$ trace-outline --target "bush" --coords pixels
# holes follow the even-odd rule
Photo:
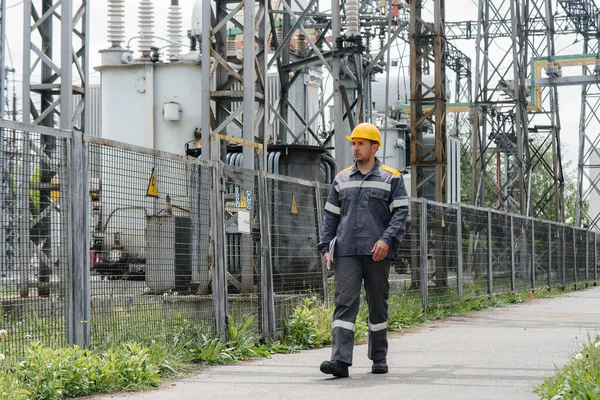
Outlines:
[[[154,361],[159,355],[152,355],[152,351],[132,341],[102,353],[96,353],[78,348],[77,346],[58,349],[51,349],[39,343],[33,343],[28,346],[24,359],[1,373],[0,394],[2,399],[59,399],[86,395],[94,393],[124,390],[134,390],[156,386],[160,383],[159,366]]]

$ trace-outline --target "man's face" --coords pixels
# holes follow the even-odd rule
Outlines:
[[[376,153],[379,147],[379,145],[370,141],[366,139],[357,138],[352,140],[352,145],[353,155],[356,162],[360,164],[362,163],[366,163],[374,159]]]

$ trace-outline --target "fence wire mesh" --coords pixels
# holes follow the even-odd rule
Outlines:
[[[320,302],[326,297],[323,279],[322,261],[317,248],[319,240],[318,208],[316,202],[322,199],[318,197],[314,186],[270,177],[267,181],[269,210],[270,214],[272,263],[276,316],[276,325],[278,330],[283,329],[285,322],[285,318],[303,297],[311,297]]]
[[[214,311],[211,298],[208,294],[210,258],[209,245],[209,197],[212,173],[207,167],[191,163],[118,148],[103,142],[90,144],[90,150],[99,164],[90,166],[91,276],[91,340],[96,345],[104,342],[148,338],[182,329],[187,324],[193,324],[209,331],[214,327]]]
[[[406,231],[402,241],[399,245],[397,253],[393,261],[389,276],[390,286],[390,295],[401,295],[410,289],[418,289],[420,286],[420,267],[421,263],[420,250],[420,227],[419,223],[421,215],[421,203],[415,202],[410,205],[409,215],[406,222]]]
[[[67,345],[74,324],[73,305],[89,292],[91,344],[97,346],[128,340],[141,340],[177,332],[190,326],[207,334],[215,333],[223,311],[232,324],[244,317],[253,317],[255,332],[264,333],[264,318],[273,319],[275,332],[281,332],[289,315],[301,299],[311,296],[315,301],[332,300],[333,273],[325,271],[316,247],[320,237],[322,213],[329,189],[326,185],[271,175],[266,178],[254,171],[171,155],[99,139],[85,138],[87,145],[78,150],[70,133],[1,122],[2,203],[2,261],[0,265],[0,328],[9,332],[1,350],[7,354],[18,353],[32,339],[54,346]],[[404,295],[425,305],[447,304],[465,298],[548,287],[581,286],[597,282],[600,263],[600,240],[597,233],[559,224],[462,205],[449,205],[412,200],[407,228],[390,271],[390,296]],[[75,209],[73,189],[67,178],[74,157],[88,160],[88,208],[89,263],[77,266],[72,256],[73,242],[71,220],[63,210]],[[90,270],[89,291],[70,287],[73,271]],[[263,231],[261,221],[268,216],[269,232]],[[212,291],[216,280],[224,291]],[[261,264],[268,253],[270,263]]]
[[[587,283],[587,259],[586,257],[587,253],[586,248],[587,244],[585,231],[577,228],[574,232],[575,238],[575,242],[576,250],[575,252],[576,256],[575,285]]]
[[[574,247],[575,243],[574,236],[574,228],[565,226],[563,232],[564,236],[565,260],[564,268],[565,280],[565,285],[572,285],[576,284],[575,265],[575,260]]]
[[[548,287],[549,283],[550,265],[549,267],[550,253],[551,248],[549,240],[551,236],[549,232],[549,225],[543,221],[533,220],[533,236],[534,244],[533,248],[534,262],[534,289]]]
[[[463,265],[464,273],[463,292],[466,297],[473,297],[488,294],[489,260],[488,216],[488,212],[484,210],[468,207],[462,207],[462,225]]]
[[[515,261],[514,267],[515,281],[515,290],[520,291],[526,291],[532,289],[532,244],[531,235],[532,231],[531,226],[531,222],[529,219],[520,217],[513,217],[513,249]]]
[[[598,233],[593,233],[594,239],[593,244],[594,242],[594,257],[591,259],[594,260],[594,283],[598,284],[598,271],[600,268],[600,244],[600,240],[599,236],[600,236]]]
[[[260,273],[261,269],[260,246],[261,231],[260,226],[259,202],[265,199],[260,199],[256,172],[232,166],[225,166],[223,170],[224,176],[224,200],[225,254],[225,260],[227,275],[227,282],[228,296],[227,300],[228,314],[238,321],[244,316],[253,318],[252,328],[258,333],[258,328],[261,316],[260,291]]]
[[[512,270],[511,266],[512,258],[511,235],[511,220],[510,215],[496,212],[490,212],[491,222],[491,230],[492,260],[492,287],[494,293],[506,293],[512,291]]]
[[[564,233],[563,226],[556,224],[551,224],[552,234],[552,257],[550,283],[552,287],[564,287],[564,274],[565,260]]]
[[[457,237],[457,213],[455,208],[446,206],[439,204],[427,203],[428,265],[428,273],[427,280],[422,282],[428,282],[429,286],[429,298],[428,303],[431,307],[437,304],[447,304],[458,301],[458,249],[459,241]]]
[[[31,340],[40,341],[54,345],[66,344],[66,325],[68,286],[69,281],[68,220],[66,196],[67,188],[67,165],[68,139],[16,129],[3,128],[1,132],[2,193],[1,229],[2,262],[0,266],[0,328],[8,331],[4,340],[5,354],[21,354],[24,350],[24,344]]]

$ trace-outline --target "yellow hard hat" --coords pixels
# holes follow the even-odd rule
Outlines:
[[[354,128],[350,136],[346,136],[347,140],[352,140],[358,138],[370,140],[376,142],[381,146],[382,145],[380,132],[376,126],[370,123],[360,123]]]

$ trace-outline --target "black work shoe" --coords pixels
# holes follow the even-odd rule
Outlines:
[[[388,373],[388,366],[385,359],[383,360],[376,360],[373,362],[372,369],[372,373],[375,374],[384,374]]]
[[[325,361],[321,363],[320,368],[321,372],[332,375],[339,378],[345,378],[349,376],[348,369],[348,365],[342,362],[333,360],[334,361]]]

